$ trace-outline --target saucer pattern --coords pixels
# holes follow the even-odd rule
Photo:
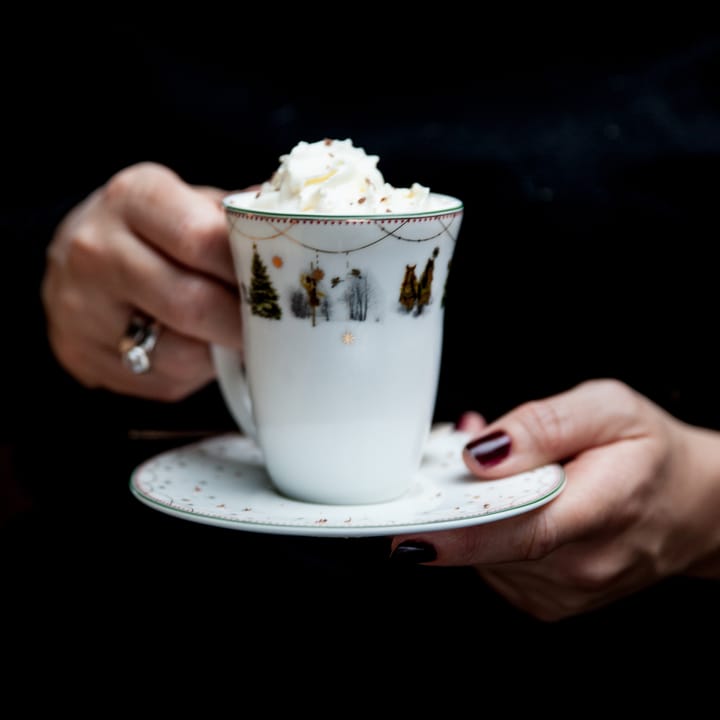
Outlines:
[[[565,478],[561,465],[549,465],[498,480],[480,481],[469,473],[461,457],[462,448],[469,438],[465,434],[446,431],[432,433],[420,469],[410,490],[397,500],[373,505],[324,505],[297,501],[279,494],[273,487],[264,467],[261,451],[249,438],[234,433],[217,436],[168,451],[149,459],[134,470],[130,482],[131,491],[138,499],[153,508],[192,521],[241,530],[287,534],[350,536],[388,535],[408,531],[430,531],[494,521],[534,509],[553,499],[563,489]]]

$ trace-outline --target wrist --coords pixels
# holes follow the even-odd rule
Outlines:
[[[691,427],[686,430],[688,435],[687,470],[680,475],[684,488],[691,496],[691,512],[686,516],[688,523],[680,541],[689,551],[684,573],[691,576],[720,579],[720,433],[701,428]]]

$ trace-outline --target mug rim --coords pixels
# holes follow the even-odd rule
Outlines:
[[[383,221],[407,218],[427,218],[438,217],[455,214],[464,210],[464,203],[455,196],[431,191],[430,195],[435,198],[442,198],[448,200],[448,206],[440,209],[411,212],[338,214],[326,213],[281,212],[242,206],[233,204],[233,200],[238,197],[254,195],[257,191],[253,190],[246,190],[225,195],[222,200],[223,207],[227,212],[245,216],[254,216],[271,219],[324,220],[346,220]]]

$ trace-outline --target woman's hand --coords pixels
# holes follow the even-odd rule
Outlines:
[[[59,226],[50,245],[42,292],[51,347],[62,365],[81,383],[122,393],[169,401],[179,399],[199,389],[215,376],[207,343],[214,342],[241,349],[241,340],[238,296],[228,240],[227,224],[221,202],[222,190],[189,186],[168,168],[145,162],[123,170],[74,209]],[[135,310],[157,319],[161,328],[156,348],[152,352],[152,369],[144,374],[134,374],[122,363],[119,343]]]
[[[644,397],[614,379],[590,381],[560,395],[522,405],[488,426],[475,412],[464,415],[458,427],[476,437],[465,448],[464,460],[479,482],[517,473],[551,462],[564,462],[568,485],[556,499],[536,511],[493,523],[449,531],[394,538],[394,560],[430,562],[437,565],[473,565],[486,581],[516,606],[544,620],[555,620],[595,608],[674,574],[689,573],[720,576],[720,434],[681,423]]]

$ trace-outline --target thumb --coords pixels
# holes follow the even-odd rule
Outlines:
[[[635,435],[639,432],[636,409],[642,397],[626,385],[616,380],[593,380],[581,384],[563,393],[544,399],[525,403],[487,426],[481,436],[470,441],[464,448],[463,457],[468,468],[475,476],[491,479],[519,473],[548,463],[565,461],[585,449],[602,445]]]

